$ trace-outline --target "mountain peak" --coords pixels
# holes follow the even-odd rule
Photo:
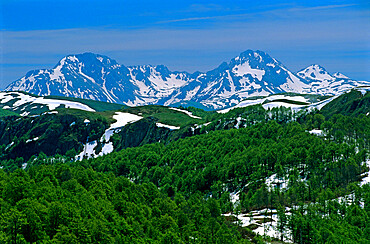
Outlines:
[[[327,80],[331,80],[335,79],[325,70],[325,68],[317,64],[312,64],[296,73],[298,74],[297,75],[304,79],[311,80],[317,80],[322,81]]]
[[[341,79],[348,79],[350,78],[345,75],[339,72],[337,72],[333,74],[333,77]]]
[[[5,90],[10,91],[24,91],[39,95],[54,95],[70,97],[85,98],[102,101],[121,103],[131,106],[136,106],[152,104],[169,105],[184,101],[198,103],[213,109],[218,109],[233,105],[249,97],[288,92],[329,95],[334,95],[349,87],[356,87],[361,83],[345,78],[343,74],[337,73],[332,76],[322,67],[318,65],[311,65],[295,74],[288,69],[283,64],[266,53],[260,50],[254,51],[249,49],[239,54],[228,63],[224,62],[218,67],[208,72],[190,74],[186,72],[173,72],[163,65],[152,65],[126,66],[121,65],[109,57],[89,52],[64,56],[53,69],[42,69],[29,72],[23,77],[10,84]]]

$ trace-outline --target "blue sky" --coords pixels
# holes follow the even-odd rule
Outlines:
[[[332,73],[339,71],[355,79],[370,80],[370,5],[367,1],[235,1],[133,1],[91,0],[87,1],[53,0],[0,0],[0,90],[9,83],[23,76],[29,70],[43,68],[52,68],[64,55],[82,53],[87,51],[106,55],[125,65],[150,64],[164,64],[172,70],[198,71],[207,71],[216,67],[224,61],[228,61],[243,51],[249,49],[265,51],[295,72],[313,63],[320,64]]]

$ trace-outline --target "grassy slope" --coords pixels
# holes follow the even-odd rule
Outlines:
[[[87,99],[75,98],[68,97],[52,96],[46,96],[45,98],[49,99],[53,99],[64,100],[82,103],[87,105],[92,108],[98,112],[113,110],[118,110],[122,108],[123,107],[128,107],[125,105],[121,104],[111,103],[99,101],[91,100]]]
[[[167,107],[156,105],[146,105],[148,106],[143,106],[127,108],[120,111],[131,113],[145,117],[152,117],[157,118],[159,122],[170,125],[180,126],[184,126],[190,124],[202,123],[204,121],[202,120],[189,117],[187,114],[178,111],[172,110]]]

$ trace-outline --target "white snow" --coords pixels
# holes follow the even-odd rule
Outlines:
[[[234,207],[236,203],[239,202],[239,196],[240,192],[233,192],[235,193],[231,193],[230,196],[230,201],[233,203]]]
[[[242,64],[238,65],[236,65],[232,70],[232,72],[238,76],[243,76],[247,74],[250,74],[253,78],[257,78],[260,82],[261,81],[263,76],[265,73],[265,71],[264,70],[254,69],[250,67],[249,61],[246,62]]]
[[[267,178],[266,177],[265,183],[268,187],[271,190],[275,188],[284,189],[284,190],[287,189],[287,183],[286,179],[277,177],[277,174],[274,174]]]
[[[290,92],[303,93],[304,89],[306,89],[310,86],[301,81],[299,78],[288,70],[284,68],[281,69],[283,69],[288,73],[289,77],[286,78],[286,83],[282,84],[280,87],[282,89],[287,92]]]
[[[143,118],[143,117],[133,114],[121,112],[115,112],[113,119],[117,120],[108,128],[100,139],[100,142],[103,143],[102,151],[98,154],[96,154],[94,149],[97,145],[97,141],[90,142],[84,145],[84,148],[82,152],[76,156],[76,160],[82,160],[85,155],[89,158],[93,157],[94,158],[110,153],[114,150],[112,142],[109,142],[110,138],[113,134],[113,133],[117,132],[123,127],[129,123],[131,123],[139,120]],[[87,121],[87,119],[84,120]]]
[[[262,105],[265,110],[270,109],[278,107],[297,108],[301,108],[303,106],[307,106],[305,105],[299,105],[290,103],[280,102],[270,102]]]
[[[369,169],[369,171],[362,174],[364,175],[361,175],[366,177],[362,178],[360,185],[362,186],[363,185],[370,183],[370,160],[369,158],[366,162],[366,164]]]
[[[34,137],[36,138],[29,139],[25,142],[27,143],[38,140],[40,138],[38,137]]]
[[[300,77],[314,80],[323,81],[331,81],[335,79],[327,72],[321,67],[318,65],[311,65],[309,66],[303,70],[297,73]]]
[[[20,114],[22,117],[26,116],[30,114],[30,112],[25,112],[27,111],[24,112]]]
[[[323,131],[318,129],[314,129],[308,132],[311,134],[318,135],[319,136],[323,135]]]
[[[197,119],[201,119],[201,117],[195,116],[190,112],[186,110],[178,109],[179,108],[170,107],[169,109],[184,113],[188,115],[189,117]]]
[[[370,89],[368,88],[357,88],[356,90],[360,91],[363,96],[367,94],[366,93],[370,91]]]
[[[43,115],[48,114],[58,114],[58,111],[52,111],[48,112],[44,112]]]
[[[334,73],[333,76],[333,77],[337,78],[348,79],[350,78],[341,73],[337,72],[338,73]]]
[[[88,80],[89,80],[93,83],[95,84],[96,82],[93,78],[88,76],[82,72],[82,65],[79,65],[79,74],[81,75]]]
[[[51,73],[49,73],[50,80],[60,80],[64,78],[64,76],[61,71],[61,70],[65,63],[66,58],[64,57],[60,62],[60,64],[58,66],[51,70]]]
[[[297,96],[277,95],[271,95],[269,96],[264,98],[258,99],[250,99],[242,101],[238,104],[232,107],[225,109],[217,111],[219,113],[226,113],[235,108],[240,108],[254,105],[259,104],[263,104],[265,101],[269,103],[267,103],[262,106],[266,109],[275,107],[279,107],[281,106],[295,108],[305,107],[308,105],[300,105],[282,102],[274,102],[275,100],[282,99],[299,102],[304,102],[308,104],[309,100],[302,96]]]
[[[41,104],[44,105],[48,106],[49,110],[53,110],[62,105],[65,105],[66,108],[71,108],[83,110],[88,111],[95,112],[95,110],[84,104],[77,102],[70,101],[66,100],[51,99],[42,97],[35,97],[18,92],[0,92],[0,103],[5,103],[14,99],[18,100],[13,104],[13,107],[18,107],[29,103],[33,105]]]
[[[143,117],[133,114],[121,112],[117,112],[113,115],[113,119],[117,120],[116,121],[115,123],[111,124],[110,129],[114,129],[125,126],[126,124],[134,122],[139,120],[143,118]]]
[[[5,150],[9,149],[10,147],[14,145],[14,141],[10,143],[10,144],[6,146]]]
[[[140,88],[134,92],[141,98],[139,100],[137,96],[134,101],[130,101],[124,104],[131,106],[137,106],[146,105],[150,104],[157,103],[160,98],[167,97],[171,96],[174,92],[177,89],[185,86],[192,80],[182,73],[176,74],[172,73],[167,76],[162,76],[162,74],[156,70],[160,67],[156,66],[144,65],[145,66],[132,67],[128,67],[130,74],[131,81],[134,85]],[[147,78],[139,78],[137,73],[145,73]],[[188,95],[191,96],[191,94]]]
[[[268,209],[257,210],[244,214],[235,215],[230,213],[224,214],[222,215],[227,216],[233,216],[237,218],[241,223],[241,227],[246,227],[252,224],[256,225],[259,227],[252,231],[261,236],[267,235],[266,236],[274,237],[280,239],[280,233],[277,228],[278,221],[278,217],[276,209],[272,209],[266,208]],[[292,242],[292,237],[289,231],[285,230],[283,234],[284,234],[284,242]],[[285,211],[286,215],[290,215],[290,208],[287,207]],[[271,221],[261,221],[267,218]],[[264,223],[259,223],[259,221],[266,222]]]
[[[168,125],[160,123],[156,123],[156,126],[159,127],[169,128],[171,130],[175,130],[180,129],[180,127]]]

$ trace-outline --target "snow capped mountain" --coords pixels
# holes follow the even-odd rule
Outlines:
[[[215,69],[205,73],[197,72],[190,74],[186,72],[173,72],[163,65],[128,66],[120,65],[116,61],[105,56],[88,53],[66,56],[52,69],[45,69],[30,71],[25,76],[9,85],[5,90],[10,91],[24,91],[38,95],[56,95],[70,97],[84,98],[102,101],[121,103],[131,106],[154,104],[169,105],[184,102],[189,102],[216,109],[232,106],[249,97],[267,95],[286,92],[318,94],[325,95],[334,95],[344,90],[361,85],[369,85],[369,82],[360,82],[354,81],[339,73],[331,75],[323,68],[317,65],[312,65],[296,74],[290,71],[281,63],[264,52],[248,50],[226,63],[225,62]]]
[[[349,89],[360,86],[366,86],[370,85],[370,82],[364,81],[358,81],[352,80],[348,77],[338,72],[332,75],[329,73],[322,67],[318,65],[311,65],[306,68],[296,73],[298,76],[306,81],[309,85],[309,89],[304,89],[304,93],[314,94],[313,93],[324,95],[336,95],[340,94]]]
[[[194,96],[193,100],[209,106],[213,106],[213,108],[220,108],[233,105],[239,101],[252,96],[263,96],[271,94],[286,92],[301,92],[307,85],[302,80],[287,69],[281,63],[264,52],[258,51],[247,50],[231,60],[229,63],[222,63],[219,67],[200,76],[198,80],[200,88],[198,93]]]
[[[337,78],[350,79],[350,78],[341,73],[337,72],[333,74],[333,77]]]
[[[304,79],[311,80],[321,81],[330,80],[328,81],[335,79],[335,77],[332,77],[324,68],[319,65],[311,65],[306,68],[298,72],[297,71],[297,75]]]

